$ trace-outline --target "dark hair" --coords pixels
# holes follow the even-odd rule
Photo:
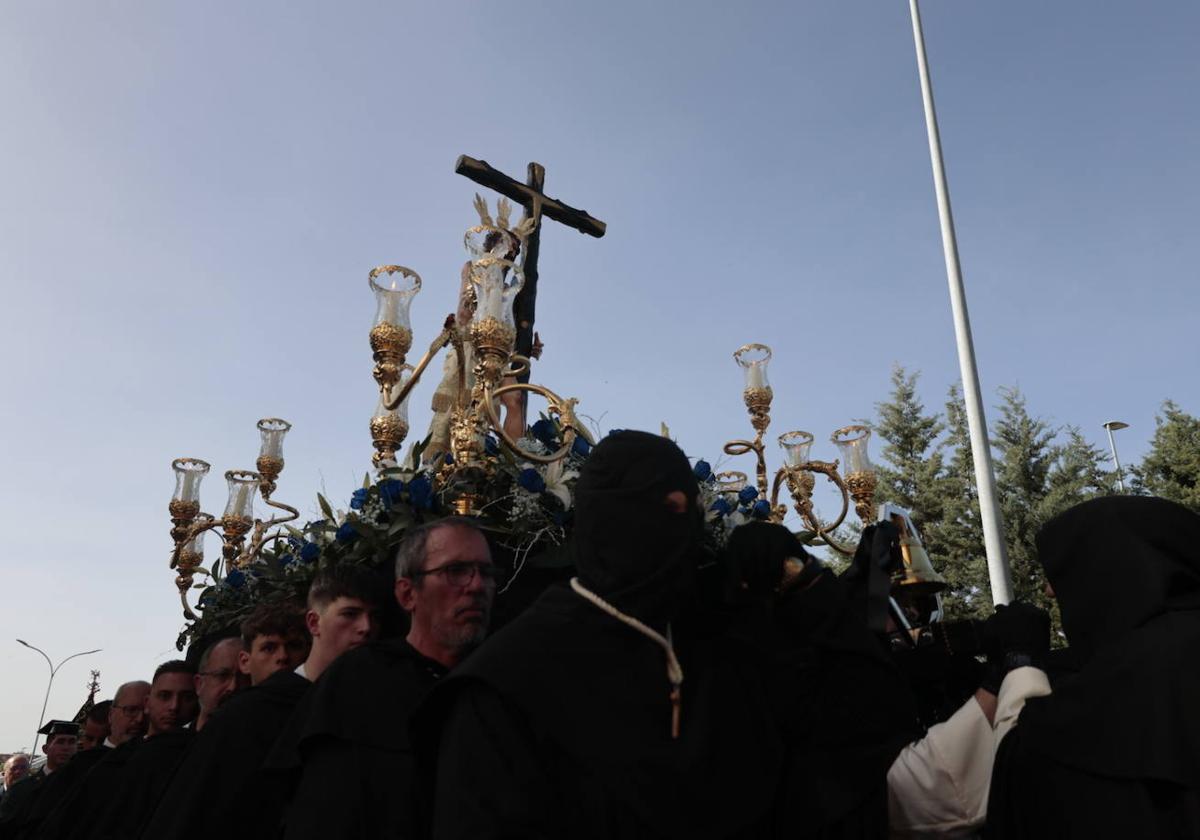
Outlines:
[[[183,660],[170,660],[158,666],[155,671],[151,682],[156,681],[160,675],[172,673],[183,673],[192,676],[196,675],[196,670],[194,666]]]
[[[453,527],[468,529],[486,537],[479,523],[472,518],[453,516],[428,522],[408,531],[397,549],[395,568],[395,578],[411,578],[422,569],[426,558],[426,545],[429,535],[440,528]]]
[[[291,604],[274,604],[266,603],[258,606],[241,625],[240,631],[243,647],[246,651],[250,651],[255,638],[262,636],[277,635],[285,638],[306,634],[303,612]]]
[[[106,700],[94,704],[88,712],[86,718],[92,722],[102,724],[108,726],[108,715],[113,704],[113,700]]]
[[[307,603],[308,608],[320,612],[339,598],[346,597],[358,599],[373,607],[379,607],[388,599],[386,585],[379,573],[366,567],[350,563],[343,563],[317,572],[308,591]]]

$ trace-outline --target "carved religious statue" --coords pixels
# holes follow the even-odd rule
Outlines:
[[[453,328],[457,335],[446,355],[443,366],[443,375],[432,397],[431,406],[433,413],[429,430],[429,442],[423,460],[427,463],[441,454],[450,451],[451,412],[460,400],[469,401],[474,384],[474,361],[472,347],[468,336],[470,323],[476,308],[475,291],[471,280],[472,264],[469,260],[463,265]],[[483,251],[513,265],[519,255],[525,238],[533,228],[533,220],[526,219],[510,229],[509,218],[512,207],[506,199],[500,199],[496,221],[492,220],[483,199],[476,195],[475,206],[480,215],[484,236]],[[517,440],[524,436],[526,429],[526,413],[523,395],[519,392],[507,392],[498,398],[498,409],[503,408],[503,430],[511,439]],[[535,332],[530,358],[539,359],[544,346]],[[460,392],[458,352],[463,353],[464,387]],[[511,384],[514,380],[507,377],[501,384]]]

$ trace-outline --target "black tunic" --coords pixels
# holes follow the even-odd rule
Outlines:
[[[299,701],[312,684],[289,669],[271,675],[260,684],[235,695],[216,711],[195,739],[140,835],[146,838],[203,838],[210,840],[235,824],[248,837],[276,837],[287,793],[286,780],[263,769],[264,761]]]
[[[43,792],[46,783],[54,774],[46,775],[44,768],[40,768],[12,786],[0,801],[0,840],[15,840],[22,835]]]
[[[284,835],[288,840],[411,837],[414,823],[412,788],[414,761],[408,733],[410,714],[446,669],[421,655],[404,640],[383,640],[343,654],[323,674],[297,710],[287,731],[281,736],[267,764],[296,781],[286,818]]]
[[[846,607],[845,587],[830,572],[824,572],[809,588],[794,593],[777,605],[773,620],[775,656],[769,684],[773,710],[787,752],[775,821],[778,837],[871,838],[887,836],[887,771],[903,748],[922,736],[915,703],[906,680],[873,634]]]
[[[988,834],[994,838],[1052,837],[1200,837],[1200,517],[1175,504],[1154,498],[1113,497],[1082,504],[1049,523],[1038,537],[1039,554],[1062,611],[1064,628],[1079,664],[1079,673],[1059,679],[1051,696],[1030,699],[997,753],[989,802]]]
[[[756,671],[746,664],[754,653],[731,646],[727,637],[674,639],[684,674],[680,738],[671,739],[671,704],[663,650],[647,637],[610,616],[565,587],[553,587],[525,613],[491,639],[436,690],[417,721],[422,754],[437,765],[432,834],[436,839],[665,837],[714,838],[767,836],[779,756]]]
[[[33,838],[45,836],[53,836],[52,829],[48,829],[44,834],[38,830],[43,826],[47,825],[52,815],[86,776],[113,748],[101,745],[92,749],[77,753],[63,768],[49,777],[28,819],[22,838]]]
[[[133,840],[138,832],[193,737],[189,730],[180,730],[143,739],[134,739],[107,753],[71,792],[41,828],[38,837],[48,840]]]

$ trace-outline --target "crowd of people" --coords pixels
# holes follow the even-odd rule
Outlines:
[[[578,480],[574,511],[573,576],[551,586],[489,636],[499,574],[486,533],[469,517],[434,520],[406,533],[389,582],[356,565],[319,570],[305,605],[261,604],[233,637],[204,640],[195,659],[162,663],[149,681],[125,683],[81,725],[55,720],[46,726],[45,765],[28,775],[29,756],[16,755],[5,765],[0,840],[184,838],[539,838],[1200,837],[1200,530],[1200,517],[1173,503],[1140,496],[1088,501],[1046,524],[1038,540],[1040,560],[1059,606],[1070,655],[1050,651],[1050,617],[1027,603],[1000,607],[988,620],[929,632],[910,621],[921,611],[894,582],[899,532],[887,521],[866,527],[850,570],[835,576],[783,526],[754,522],[736,530],[720,558],[703,552],[697,484],[685,455],[665,438],[627,430],[598,443]],[[391,601],[408,616],[404,633],[380,633]]]

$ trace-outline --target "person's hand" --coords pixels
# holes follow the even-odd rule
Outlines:
[[[1028,603],[1018,601],[1007,605],[998,605],[994,614],[983,622],[981,630],[985,647],[990,655],[1023,654],[1036,659],[1043,657],[1048,653],[1050,645],[1050,616],[1045,610]]]

